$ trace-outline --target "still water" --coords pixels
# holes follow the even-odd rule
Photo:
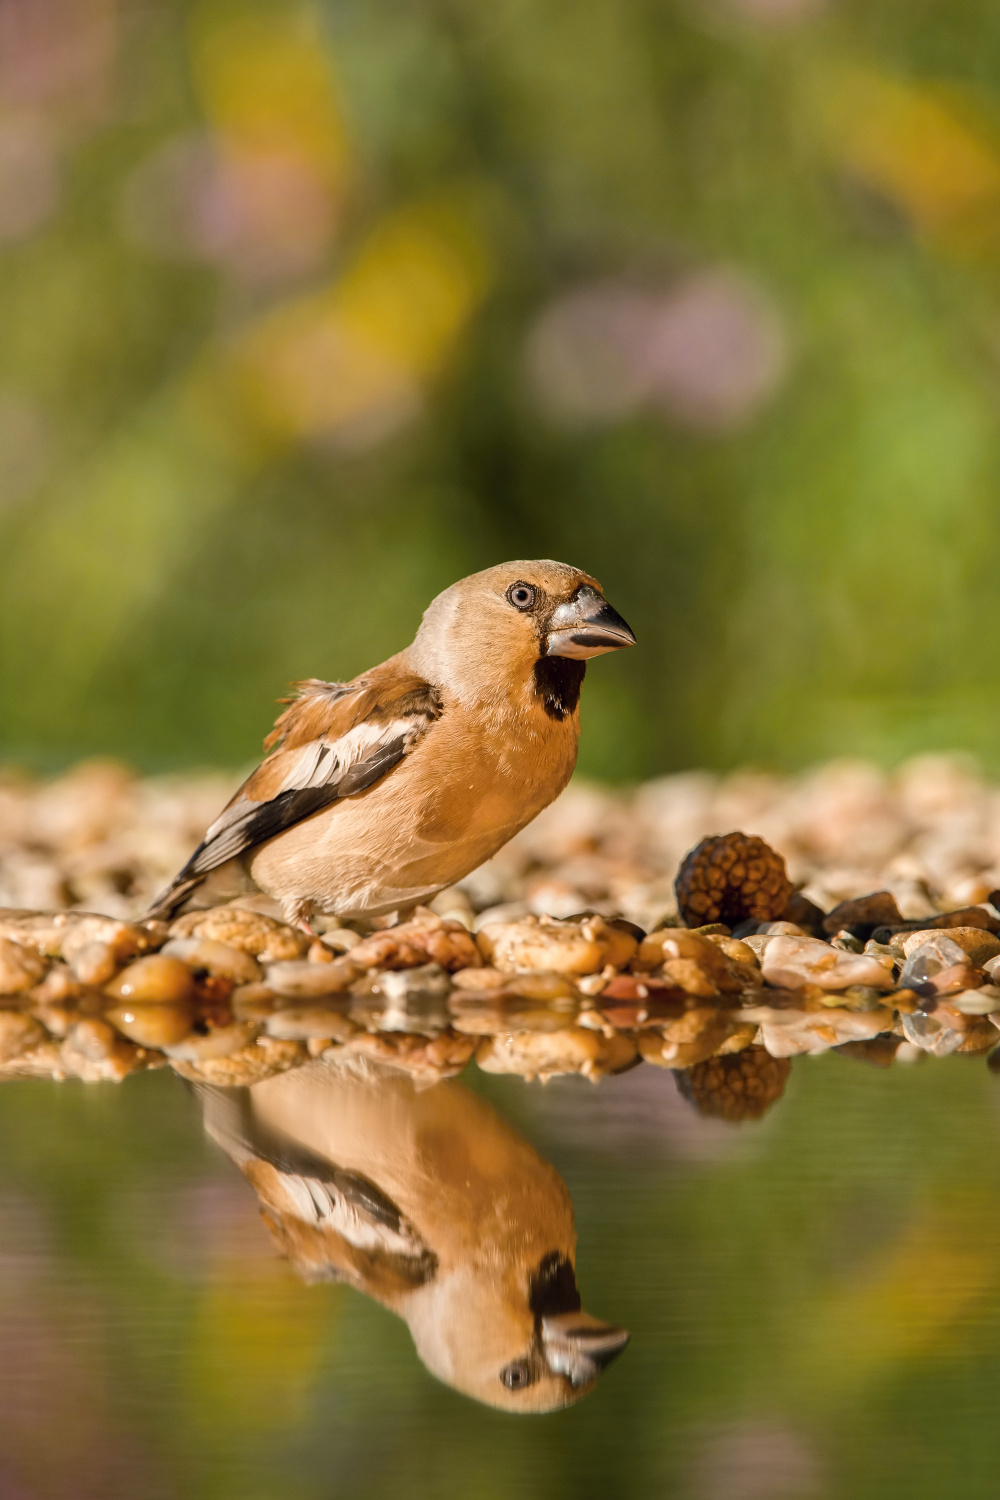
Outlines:
[[[948,1058],[883,1070],[832,1054],[796,1060],[786,1095],[762,1121],[735,1126],[700,1116],[679,1096],[670,1073],[646,1065],[595,1085],[574,1077],[537,1085],[475,1073],[418,1093],[399,1076],[359,1080],[318,1065],[247,1090],[197,1094],[169,1072],[137,1075],[118,1085],[10,1081],[0,1094],[0,1500],[324,1500],[328,1497],[676,1497],[680,1500],[994,1500],[1000,1488],[1000,1080],[974,1059]]]

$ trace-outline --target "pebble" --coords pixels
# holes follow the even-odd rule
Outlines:
[[[618,1034],[609,1038],[594,1030],[581,1027],[565,1027],[553,1033],[529,1032],[495,1036],[480,1042],[475,1051],[477,1064],[485,1073],[516,1074],[529,1079],[538,1078],[544,1081],[559,1074],[578,1073],[595,1081],[605,1074],[619,1072],[633,1063],[638,1057],[637,1045],[631,1038]]]
[[[152,1003],[190,1001],[195,996],[195,983],[191,972],[179,958],[157,954],[135,960],[104,986],[105,993],[115,999]]]
[[[311,999],[345,991],[362,971],[352,959],[340,959],[327,964],[317,964],[304,960],[290,960],[270,964],[265,971],[265,982],[268,988],[277,995],[293,999]]]
[[[183,1061],[200,1062],[217,1058],[226,1058],[246,1047],[256,1039],[257,1027],[249,1022],[235,1022],[231,1024],[211,1029],[203,1034],[192,1032],[189,1036],[175,1044],[167,1046],[163,1049],[171,1058]]]
[[[949,1055],[959,1049],[964,1039],[962,1031],[949,1027],[939,1018],[934,1015],[919,1011],[902,1016],[902,1027],[904,1035],[909,1042],[922,1050],[937,1056]]]
[[[96,986],[104,985],[113,978],[119,967],[119,961],[115,950],[110,943],[99,941],[91,941],[85,943],[72,953],[70,969],[75,978],[84,984]]]
[[[123,1035],[143,1047],[162,1049],[179,1044],[191,1031],[194,1020],[194,1008],[186,1002],[139,1002],[111,1007],[105,1014],[107,1020]]]
[[[991,959],[1000,958],[1000,938],[980,927],[953,927],[948,929],[944,941],[958,946],[976,967],[984,967]],[[933,944],[943,938],[940,929],[920,929],[900,936],[900,945],[907,958],[920,947]]]
[[[775,936],[771,938],[762,952],[761,965],[763,975],[768,984],[795,989],[806,984],[813,984],[824,990],[840,990],[852,985],[863,985],[882,990],[892,989],[894,983],[892,969],[877,955],[844,953],[814,938]]]
[[[900,987],[911,987],[919,989],[944,971],[969,968],[968,956],[963,948],[942,932],[935,932],[910,951],[900,973],[899,980]]]
[[[344,1042],[354,1035],[357,1028],[344,1012],[321,1006],[295,1006],[281,1009],[268,1016],[264,1023],[266,1034],[270,1037],[287,1040],[306,1042],[323,1037],[331,1042]]]
[[[298,959],[305,953],[311,941],[305,934],[260,912],[241,907],[227,906],[206,911],[188,913],[174,921],[170,928],[171,938],[205,938],[233,947],[266,963]]]
[[[904,919],[899,909],[894,895],[886,889],[840,902],[822,919],[823,932],[833,935],[844,929],[859,927],[870,929],[864,936],[869,937],[873,929],[880,926],[891,926],[902,923]]]
[[[29,990],[41,980],[45,972],[46,964],[37,952],[7,938],[0,938],[0,994],[18,994]]]
[[[461,923],[441,918],[426,908],[418,908],[414,918],[395,927],[373,933],[351,949],[351,959],[361,966],[376,969],[397,969],[419,966],[433,961],[449,971],[480,965],[482,960],[477,942]]]
[[[789,1057],[799,1055],[818,1055],[843,1043],[870,1039],[890,1029],[893,1023],[893,1012],[887,1008],[866,1012],[858,1012],[843,1008],[826,1008],[813,1012],[790,1009],[776,1009],[763,1005],[747,1012],[760,1024],[760,1041],[773,1057]]]
[[[0,1064],[22,1055],[46,1040],[45,1032],[37,1020],[24,1012],[0,1009]]]
[[[172,939],[160,950],[162,956],[177,958],[194,970],[204,971],[214,976],[229,978],[236,986],[260,981],[263,973],[260,965],[252,955],[227,943],[202,937]]]
[[[302,1043],[262,1036],[228,1055],[201,1056],[195,1059],[178,1056],[172,1059],[172,1066],[183,1077],[193,1082],[204,1083],[219,1087],[248,1087],[267,1078],[300,1066],[309,1059],[309,1052]]]
[[[488,925],[479,929],[477,940],[485,962],[500,970],[546,970],[568,975],[582,975],[598,973],[609,964],[621,967],[628,963],[638,949],[638,942],[630,933],[610,925],[599,915],[580,922],[558,921],[552,919],[527,917],[518,922]]]
[[[319,940],[322,944],[334,953],[346,953],[362,941],[360,934],[349,928],[341,928],[337,927],[323,932]],[[311,954],[315,944],[310,947],[309,953]]]

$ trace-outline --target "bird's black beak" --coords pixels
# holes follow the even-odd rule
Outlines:
[[[575,1388],[589,1383],[627,1346],[630,1336],[624,1328],[601,1322],[581,1310],[546,1316],[541,1320],[541,1339],[545,1360],[552,1372],[567,1377]]]
[[[578,590],[574,599],[557,607],[550,616],[545,655],[585,659],[636,644],[635,637],[629,626],[596,589],[584,585]]]

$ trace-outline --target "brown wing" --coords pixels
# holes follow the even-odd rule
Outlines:
[[[175,879],[150,908],[150,916],[168,917],[208,873],[340,799],[362,792],[386,775],[413,747],[443,711],[437,690],[423,679],[389,664],[344,685],[311,679],[297,685],[297,693],[265,741],[268,756],[240,788]]]

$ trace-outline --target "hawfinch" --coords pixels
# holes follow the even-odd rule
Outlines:
[[[342,1280],[405,1319],[423,1364],[444,1383],[488,1405],[519,1412],[542,1412],[568,1405],[590,1391],[600,1372],[626,1346],[628,1333],[582,1312],[574,1271],[575,1241],[572,1205],[563,1180],[486,1102],[455,1081],[420,1090],[406,1076],[378,1068],[364,1073],[325,1059],[243,1089],[199,1087],[206,1131],[236,1163],[259,1195],[263,1216],[280,1249],[305,1280]]]
[[[279,904],[286,920],[306,926],[314,911],[344,917],[375,916],[424,902],[483,863],[559,794],[574,769],[579,733],[579,696],[588,658],[634,644],[634,635],[589,575],[555,561],[515,561],[472,575],[447,588],[428,606],[414,641],[407,649],[346,684],[306,680],[264,744],[269,753],[209,829],[201,845],[149,911],[158,918],[263,892]]]

